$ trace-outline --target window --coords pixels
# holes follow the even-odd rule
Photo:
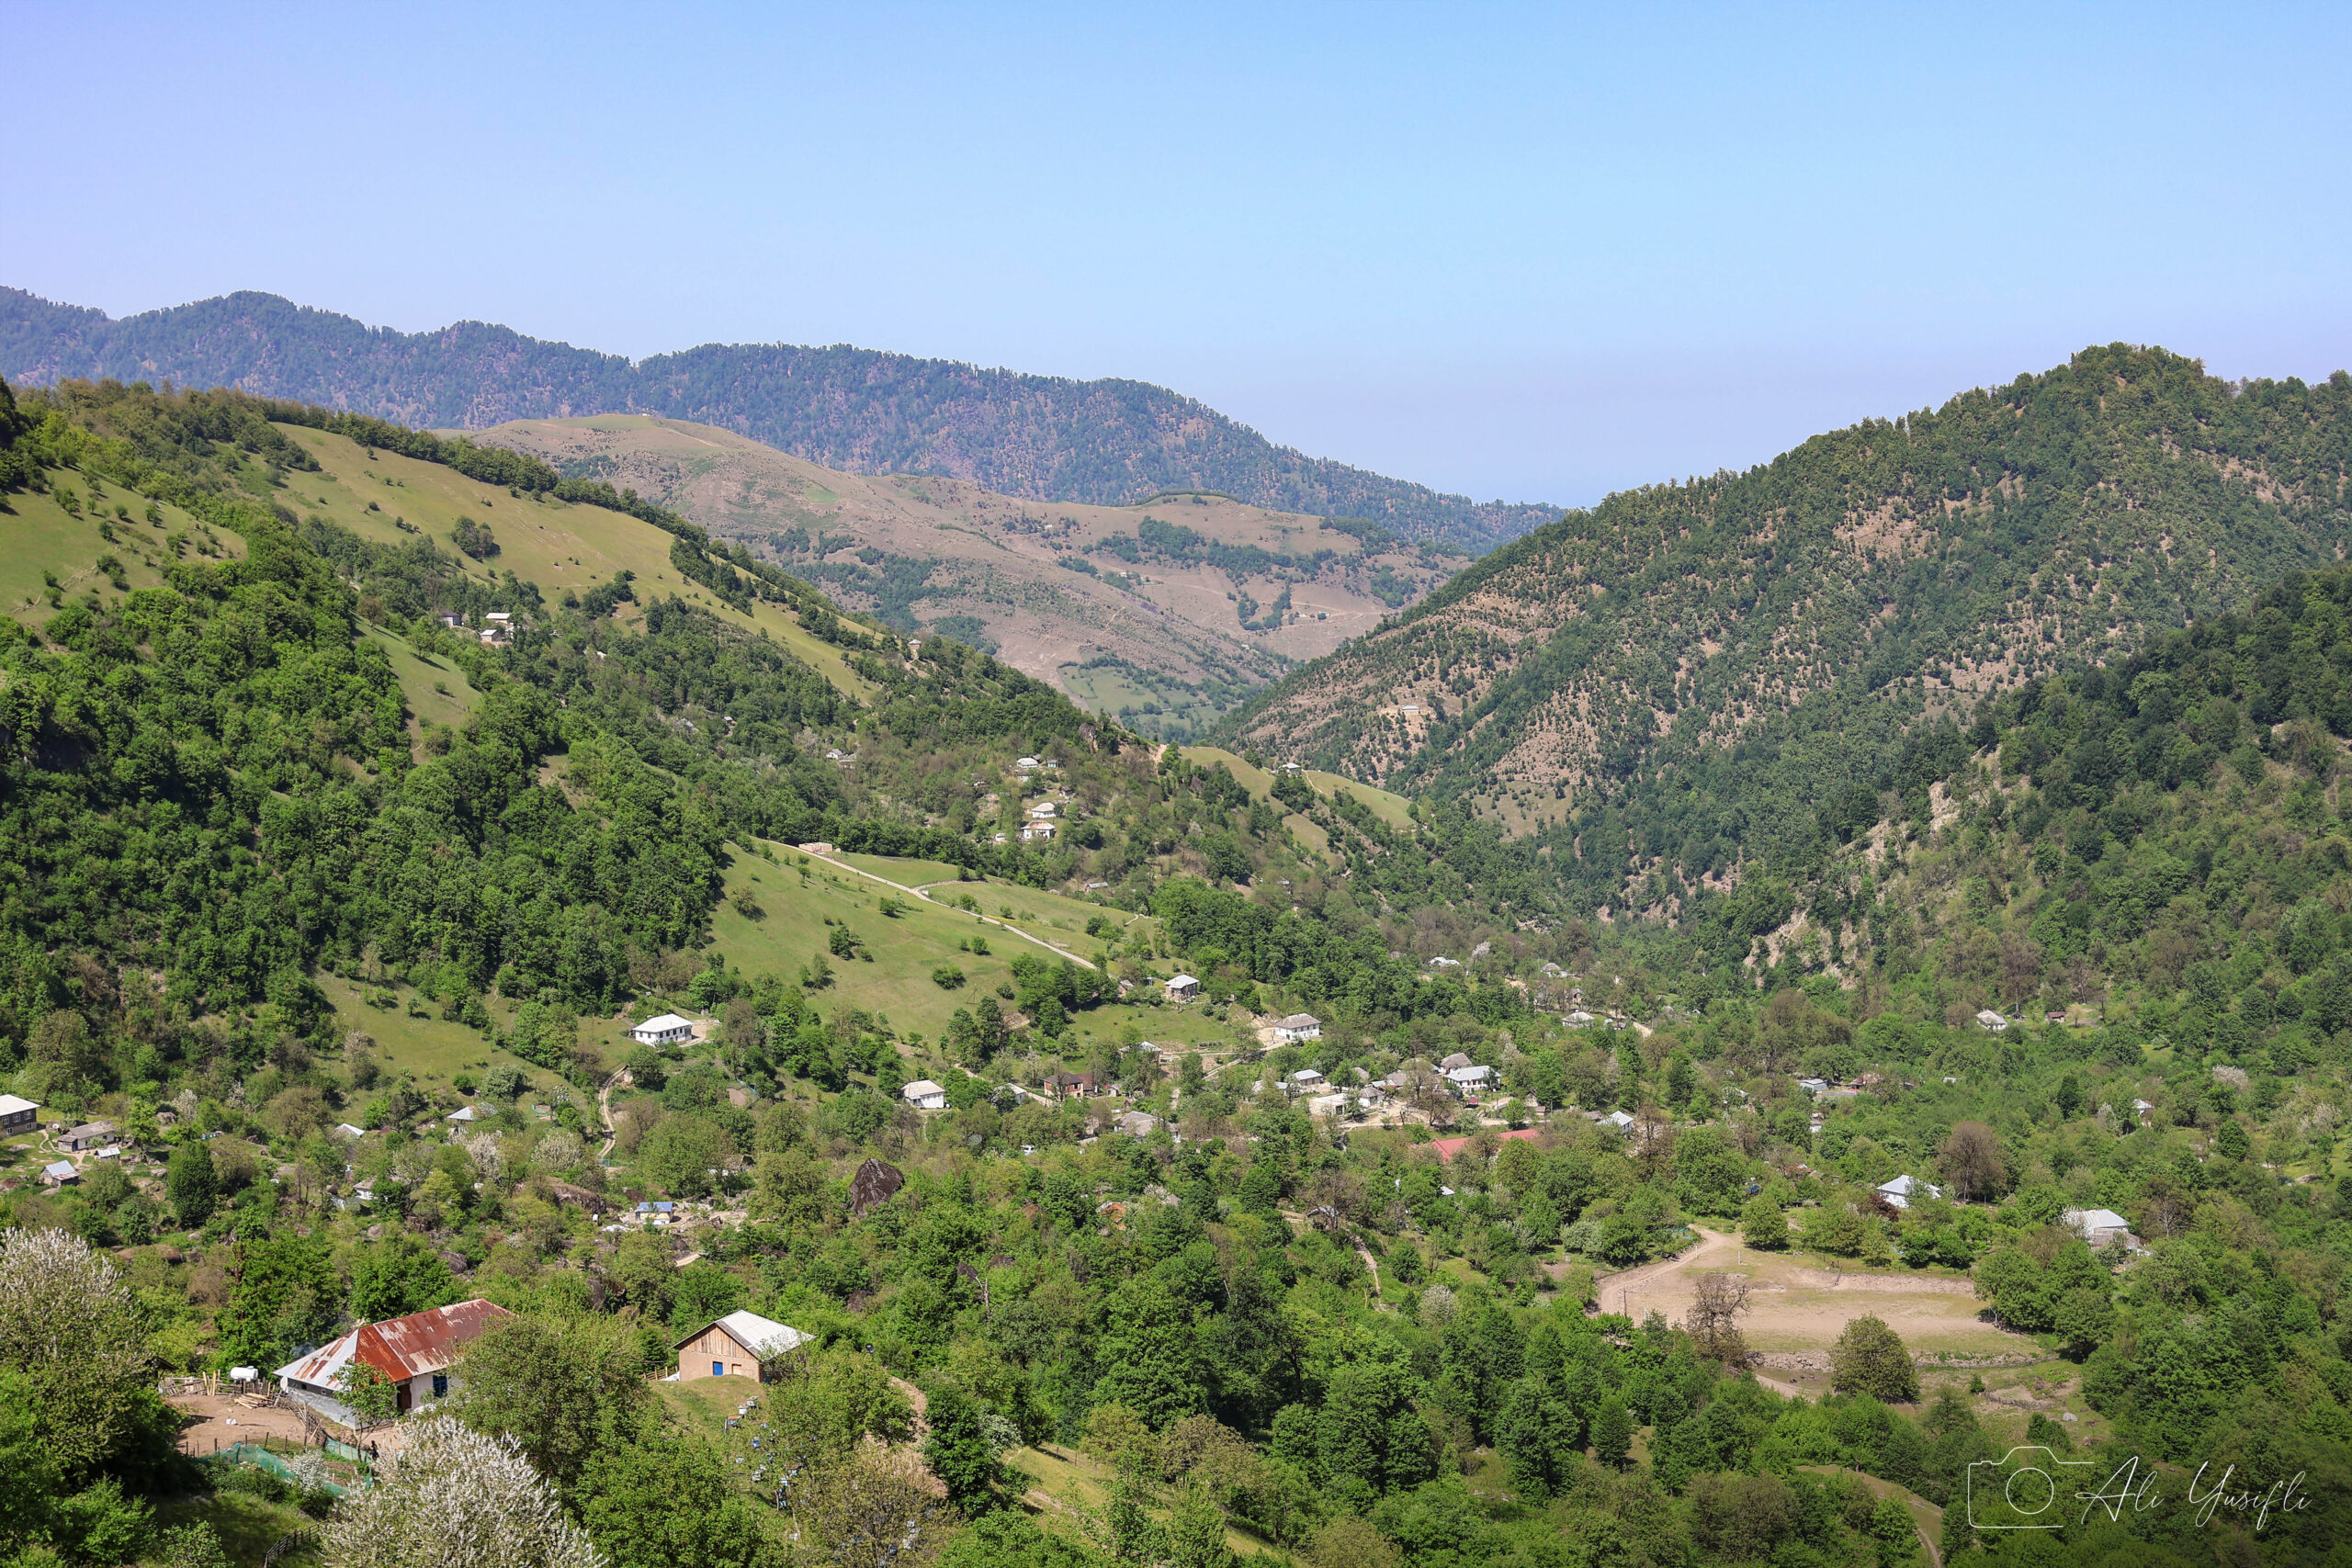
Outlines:
[[[445,1374],[434,1374],[433,1379],[433,1395],[436,1400],[447,1396],[448,1390],[448,1377]]]

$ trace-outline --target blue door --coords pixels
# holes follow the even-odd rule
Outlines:
[[[434,1397],[437,1400],[447,1396],[448,1390],[448,1378],[444,1374],[435,1374],[433,1380]]]
[[[712,1374],[714,1378],[722,1377],[726,1374],[723,1361],[715,1359],[712,1363]]]

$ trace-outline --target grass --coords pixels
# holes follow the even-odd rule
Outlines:
[[[479,694],[457,665],[418,653],[407,641],[378,626],[364,626],[367,638],[383,648],[401,683],[407,708],[421,721],[454,728],[468,722],[479,703]]]
[[[1815,1474],[1850,1476],[1861,1483],[1875,1498],[1894,1497],[1901,1501],[1911,1514],[1923,1540],[1931,1548],[1940,1538],[1943,1510],[1905,1487],[1848,1467],[1824,1464],[1804,1464],[1798,1468]]]
[[[4,530],[8,548],[0,551],[0,611],[36,627],[54,614],[44,572],[56,576],[61,598],[71,600],[95,590],[104,598],[119,592],[96,564],[102,556],[115,556],[130,590],[160,586],[167,569],[181,560],[200,561],[201,525],[187,513],[165,504],[161,526],[142,521],[147,501],[118,486],[105,485],[99,495],[92,480],[82,473],[52,470],[47,476],[51,493],[15,492],[0,498],[0,530]],[[53,488],[61,484],[81,498],[82,515],[72,515],[60,504]],[[242,556],[243,544],[232,535],[215,530],[220,547],[230,557]],[[115,504],[126,504],[133,514],[129,522],[110,515]],[[185,554],[175,554],[168,536],[185,533]],[[110,541],[101,533],[102,516],[116,536]]]
[[[771,973],[790,981],[812,955],[826,953],[830,931],[825,917],[844,922],[864,941],[874,961],[831,959],[835,983],[810,998],[829,1014],[843,1002],[888,1016],[895,1029],[937,1037],[955,1010],[1012,978],[1008,961],[1019,940],[960,914],[910,897],[899,899],[907,908],[896,919],[885,919],[877,906],[892,890],[813,856],[805,884],[797,866],[738,854],[724,874],[729,898],[713,917],[718,946],[746,975]],[[956,990],[943,989],[930,979],[933,967],[951,963],[963,970],[969,981]],[[736,910],[730,897],[737,887],[747,887],[764,913],[755,920]],[[975,935],[988,936],[992,952],[987,957],[957,950],[956,942]]]
[[[1078,1450],[1052,1445],[1014,1449],[1005,1456],[1006,1464],[1029,1478],[1033,1491],[1057,1501],[1074,1500],[1091,1511],[1101,1511],[1108,1501],[1113,1474],[1109,1466]],[[1224,1536],[1227,1548],[1246,1560],[1269,1549],[1268,1542],[1228,1523]],[[1168,1517],[1166,1508],[1155,1507],[1149,1510],[1156,1518]]]
[[[953,883],[958,880],[958,867],[944,862],[846,853],[832,858],[910,887],[919,887],[929,884]]]
[[[403,987],[390,987],[400,1004],[389,1010],[368,1006],[364,998],[374,990],[322,972],[316,979],[334,1008],[340,1031],[359,1031],[376,1041],[371,1054],[388,1075],[407,1072],[419,1082],[446,1081],[458,1071],[483,1072],[482,1061],[512,1063],[538,1088],[556,1083],[552,1076],[487,1043],[478,1032],[460,1023],[440,1020],[434,1004],[435,1016],[424,1019],[408,1016],[405,1010],[417,993]],[[597,1027],[594,1022],[583,1022],[583,1035]]]
[[[1409,827],[1406,797],[1330,773],[1306,769],[1303,775],[1317,792],[1328,797],[1343,789],[1352,794],[1390,827],[1401,829]],[[1274,774],[1271,770],[1254,766],[1235,754],[1218,748],[1189,746],[1181,749],[1186,760],[1205,767],[1223,762],[1238,781],[1245,785],[1255,798],[1271,799]],[[1320,853],[1329,854],[1328,834],[1299,815],[1290,814],[1284,823],[1302,840]]]
[[[1405,831],[1410,828],[1407,797],[1335,774],[1308,769],[1305,773],[1311,784],[1325,795],[1336,795],[1341,789],[1349,792],[1369,807],[1379,818],[1393,829]]]
[[[155,1520],[159,1531],[201,1522],[212,1526],[232,1562],[258,1568],[271,1546],[288,1534],[316,1528],[316,1523],[289,1504],[272,1503],[243,1493],[225,1492],[166,1499],[156,1505]],[[320,1561],[315,1551],[302,1551],[279,1558],[280,1563],[300,1567]],[[150,1557],[146,1562],[158,1562],[163,1560]]]
[[[637,575],[639,599],[676,592],[737,626],[763,631],[847,694],[864,698],[871,689],[850,671],[839,650],[811,636],[783,608],[759,602],[745,615],[678,578],[669,561],[671,536],[630,515],[597,507],[516,497],[442,466],[379,451],[372,457],[346,437],[300,426],[279,426],[322,463],[322,472],[290,474],[284,504],[321,516],[379,543],[400,544],[416,536],[396,525],[399,517],[453,555],[448,534],[461,513],[491,527],[501,550],[487,565],[467,562],[468,574],[487,582],[500,570],[537,583],[552,602],[567,589],[585,590],[625,568]],[[642,613],[640,605],[623,605],[624,619]]]

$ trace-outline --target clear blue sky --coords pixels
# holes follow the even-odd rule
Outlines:
[[[713,341],[840,342],[1080,377],[1123,375],[1175,386],[1297,447],[1478,496],[1585,502],[1612,488],[1766,458],[1815,430],[1926,405],[2112,339],[2161,343],[2229,374],[2322,376],[2352,361],[2346,11],[2113,6],[1597,8],[1444,6],[632,7],[111,7],[17,0],[5,9],[11,143],[0,168],[0,281],[119,315],[249,287],[412,331],[469,317],[634,356]]]

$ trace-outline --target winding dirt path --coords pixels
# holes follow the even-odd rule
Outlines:
[[[901,884],[852,864],[838,854],[811,854],[813,859],[922,899],[941,908],[954,910],[954,907],[943,899],[933,898],[927,888],[933,886],[976,886],[961,884],[933,884],[919,886]],[[1089,969],[1099,968],[1092,962],[1069,950],[995,918],[979,913],[976,918],[985,924],[991,925]]]

